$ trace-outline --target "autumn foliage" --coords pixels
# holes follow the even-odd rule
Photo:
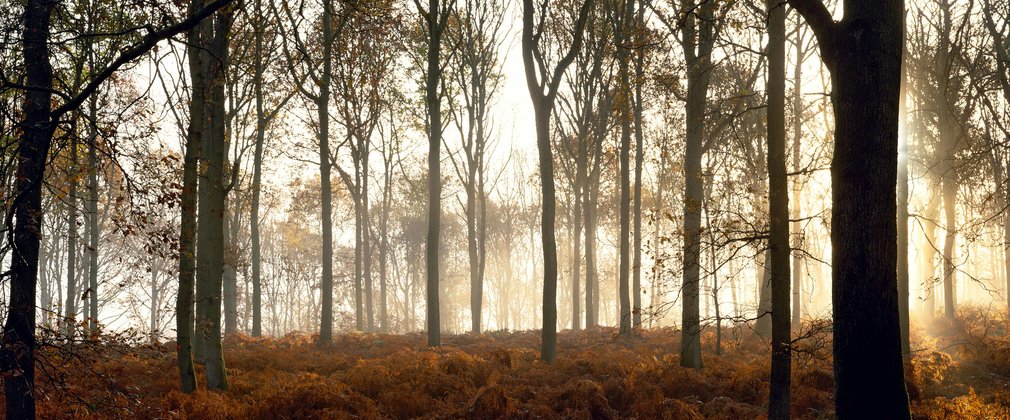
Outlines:
[[[231,388],[225,393],[199,391],[191,395],[180,393],[173,344],[150,346],[111,342],[43,347],[39,413],[42,418],[174,418],[203,419],[256,418],[536,418],[747,419],[765,416],[768,393],[768,344],[744,326],[724,330],[720,355],[715,354],[715,331],[705,330],[705,369],[695,370],[679,367],[679,332],[671,329],[644,330],[629,338],[618,337],[612,329],[560,333],[558,362],[552,366],[538,361],[539,332],[495,332],[445,337],[443,348],[427,349],[423,335],[346,334],[336,337],[334,344],[319,348],[308,334],[290,334],[281,338],[226,337],[225,347]],[[907,376],[914,417],[926,419],[973,418],[1010,418],[1010,395],[1006,378],[1010,377],[1010,348],[1003,319],[972,310],[964,312],[958,321],[930,326],[931,336],[922,325],[912,332],[914,353]],[[812,419],[833,418],[829,331],[814,324],[796,344],[792,399],[792,416]]]

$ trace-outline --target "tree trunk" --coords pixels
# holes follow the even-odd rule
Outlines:
[[[957,184],[953,173],[948,173],[943,176],[942,185],[942,194],[945,217],[945,237],[943,253],[943,277],[944,299],[944,314],[947,319],[954,319],[956,301],[955,297],[956,275],[956,252],[955,248],[957,240],[957,222],[956,218]],[[954,172],[953,165],[949,165],[948,172]]]
[[[833,334],[836,415],[840,418],[910,418],[901,354],[896,271],[896,196],[899,92],[903,37],[904,4],[902,0],[872,1],[848,1],[844,3],[844,19],[839,23],[833,22],[830,13],[819,0],[789,0],[790,4],[802,14],[817,36],[823,59],[831,72],[833,105],[835,113],[835,138],[832,168],[832,218],[831,222]]]
[[[189,107],[189,123],[186,139],[181,197],[181,208],[179,249],[179,282],[176,305],[176,317],[177,353],[181,390],[187,394],[197,390],[193,363],[194,327],[194,296],[196,261],[196,240],[197,219],[196,215],[199,159],[201,155],[203,133],[206,129],[206,76],[204,69],[206,57],[205,39],[209,23],[205,22],[188,31],[187,38],[188,43],[187,52],[191,84],[191,95]],[[189,7],[191,13],[202,5],[202,0],[191,0]]]
[[[227,390],[228,385],[221,344],[221,332],[222,290],[224,263],[224,220],[226,193],[224,186],[227,140],[225,136],[224,115],[225,98],[224,93],[225,76],[228,63],[228,33],[231,23],[230,12],[216,14],[213,23],[213,40],[209,43],[211,59],[208,68],[208,114],[209,130],[204,130],[201,165],[204,170],[203,178],[199,185],[198,221],[199,231],[197,246],[197,303],[204,308],[197,313],[197,335],[203,337],[208,390]]]
[[[86,209],[88,216],[88,225],[89,243],[86,249],[88,257],[88,281],[89,287],[88,292],[90,310],[89,317],[89,327],[91,332],[97,332],[99,327],[98,318],[98,261],[100,228],[98,222],[98,173],[100,169],[97,154],[97,127],[92,127],[92,133],[88,148],[88,190],[89,196],[87,200]],[[89,103],[89,111],[93,122],[97,115],[97,96],[91,96]]]
[[[359,153],[361,157],[361,187],[360,192],[362,227],[362,247],[364,288],[365,298],[364,302],[367,321],[367,331],[371,332],[375,331],[373,296],[372,266],[371,259],[372,252],[371,243],[371,223],[368,193],[369,173],[369,153],[371,145],[368,139],[364,137],[359,140]]]
[[[790,276],[789,210],[788,181],[786,170],[785,107],[785,8],[776,0],[766,0],[766,8],[768,15],[768,61],[767,162],[769,178],[769,207],[770,231],[768,240],[770,261],[765,262],[771,266],[772,312],[771,373],[770,378],[769,419],[789,419],[791,359]]]
[[[236,242],[239,232],[239,204],[237,198],[233,202],[234,209],[226,210],[225,217],[226,217],[224,231],[225,254],[223,272],[223,301],[225,326],[223,331],[227,334],[237,333],[238,327],[238,288],[236,267],[238,258],[238,246]],[[238,170],[237,166],[232,170]]]
[[[635,136],[636,142],[634,193],[633,214],[633,220],[634,232],[632,248],[634,254],[632,264],[632,310],[634,327],[640,327],[642,323],[642,287],[641,283],[642,235],[642,180],[644,160],[644,142],[643,101],[642,86],[645,80],[644,67],[644,41],[640,33],[644,30],[644,0],[640,0],[636,20],[638,27],[636,34],[636,46],[634,103]]]
[[[800,331],[803,312],[802,296],[803,270],[803,256],[804,234],[800,220],[802,216],[801,202],[802,186],[798,178],[794,178],[792,192],[793,196],[791,201],[793,218],[791,232],[795,236],[792,263],[792,286],[793,298],[791,327],[795,331]],[[794,69],[793,114],[793,154],[792,159],[793,171],[798,174],[801,170],[801,141],[803,136],[802,127],[804,104],[802,93],[802,70],[805,60],[803,37],[797,36],[795,44],[796,61]]]
[[[65,333],[68,338],[72,337],[76,329],[77,316],[76,309],[79,293],[77,289],[77,279],[78,227],[78,214],[77,201],[78,193],[76,175],[71,176],[69,193],[67,197],[67,208],[69,215],[67,261],[67,293],[65,311],[65,317],[67,324],[65,328]],[[75,136],[71,136],[71,171],[79,170],[77,163],[78,147]]]
[[[4,377],[6,416],[12,419],[35,419],[35,299],[42,214],[41,194],[46,162],[55,127],[50,110],[52,96],[53,76],[49,49],[50,19],[55,3],[41,0],[30,0],[25,3],[22,42],[27,86],[32,87],[24,92],[22,134],[14,180],[17,200],[13,203],[14,222],[14,253],[11,259],[10,298],[2,339],[2,369]]]
[[[901,346],[903,357],[910,357],[909,322],[909,274],[908,251],[908,204],[909,200],[907,136],[906,119],[907,121],[906,96],[907,76],[903,65],[901,73],[899,100],[899,124],[897,182],[897,265],[899,323],[901,330]]]
[[[631,334],[632,310],[629,294],[630,256],[630,203],[631,199],[630,170],[630,154],[632,130],[631,126],[633,117],[630,67],[630,45],[634,7],[634,0],[624,0],[624,9],[617,23],[618,29],[615,34],[616,53],[619,66],[618,71],[619,91],[617,95],[620,115],[621,136],[619,150],[620,192],[619,213],[619,268],[618,279],[619,332],[624,335]]]
[[[427,13],[424,17],[427,23],[428,41],[426,83],[426,104],[428,120],[428,205],[427,232],[425,249],[426,263],[426,301],[428,346],[437,347],[441,345],[439,290],[439,246],[442,184],[440,168],[440,152],[442,133],[441,108],[439,93],[439,82],[441,78],[440,51],[444,16],[438,0],[429,0]]]
[[[330,176],[331,172],[329,141],[329,110],[332,51],[332,33],[330,16],[334,13],[331,0],[323,0],[323,7],[322,32],[323,38],[322,74],[320,75],[319,90],[316,100],[319,127],[318,131],[321,210],[321,228],[322,232],[321,307],[319,344],[324,345],[332,342],[333,328],[333,249],[332,226],[332,189]]]
[[[267,122],[264,110],[263,79],[264,68],[263,57],[263,32],[265,28],[262,22],[262,0],[255,0],[254,5],[257,25],[254,35],[255,48],[254,53],[254,78],[256,117],[256,132],[254,154],[250,226],[252,285],[252,299],[251,303],[252,317],[252,324],[251,333],[254,338],[262,335],[262,319],[261,302],[262,298],[261,283],[261,249],[259,225],[260,221],[260,205],[263,153],[263,149]]]

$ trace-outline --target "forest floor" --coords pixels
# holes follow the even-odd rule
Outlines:
[[[622,339],[610,328],[560,333],[558,361],[551,367],[538,361],[539,331],[491,332],[481,335],[444,336],[442,348],[427,349],[423,335],[346,334],[338,336],[332,346],[316,346],[311,335],[291,334],[279,339],[234,335],[226,338],[225,351],[230,387],[226,393],[198,391],[190,396],[179,392],[174,344],[155,346],[131,345],[116,337],[98,339],[97,344],[46,346],[41,350],[39,418],[179,418],[202,419],[257,418],[541,418],[740,419],[761,418],[766,414],[768,393],[769,345],[745,326],[722,329],[721,354],[717,354],[714,329],[704,331],[704,369],[696,370],[679,367],[679,331],[668,329],[643,330]],[[976,310],[967,310],[954,322],[942,322],[913,328],[913,355],[905,375],[915,419],[981,418],[1010,418],[1010,343],[1006,334],[1008,322],[995,320]],[[829,325],[813,322],[797,342],[793,369],[792,414],[798,418],[833,418]]]

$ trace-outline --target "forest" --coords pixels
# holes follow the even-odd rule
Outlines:
[[[273,419],[277,418],[1010,419],[1010,0],[12,0],[0,4],[0,369],[4,418]]]

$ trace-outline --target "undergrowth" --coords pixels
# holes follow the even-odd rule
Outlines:
[[[174,344],[156,346],[111,342],[46,346],[40,350],[41,368],[38,409],[40,418],[160,418],[213,419],[250,418],[544,418],[737,419],[762,418],[767,411],[769,358],[768,343],[743,326],[724,330],[720,354],[716,354],[714,331],[704,333],[705,367],[699,371],[679,366],[679,331],[664,329],[638,331],[631,337],[619,337],[612,328],[560,333],[558,361],[550,366],[538,361],[539,332],[502,332],[444,337],[442,348],[427,349],[423,335],[346,334],[323,347],[315,344],[312,336],[295,333],[279,338],[255,338],[243,335],[228,336],[224,344],[231,389],[224,393],[199,391],[191,395],[179,393]],[[978,310],[967,310],[956,321],[914,328],[913,355],[905,369],[913,416],[922,419],[978,418],[1010,418],[1007,378],[1010,374],[1010,344],[1006,336],[1007,322]],[[830,358],[830,331],[819,323],[795,343],[791,406],[793,417],[809,419],[833,418],[833,380]]]

